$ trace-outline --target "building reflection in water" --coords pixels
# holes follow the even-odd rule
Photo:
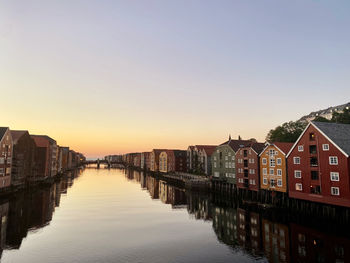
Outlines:
[[[317,230],[312,227],[303,225],[303,218],[297,223],[288,221],[288,215],[279,220],[274,219],[274,213],[265,211],[260,212],[248,207],[241,207],[233,200],[217,197],[190,192],[184,190],[170,185],[163,181],[147,175],[142,172],[125,172],[127,179],[141,183],[141,188],[148,191],[152,199],[160,199],[162,203],[169,204],[175,209],[182,208],[186,208],[189,214],[192,218],[197,220],[212,221],[212,227],[219,241],[227,245],[234,251],[240,250],[248,255],[254,260],[265,260],[272,263],[299,262],[350,262],[350,236],[343,237],[339,234],[335,235],[328,234],[320,230]]]
[[[76,171],[70,173],[67,177],[63,177],[58,181],[48,186],[41,186],[31,190],[20,192],[10,197],[10,198],[7,202],[0,204],[1,228],[1,251],[4,249],[19,249],[23,240],[27,235],[29,231],[36,231],[48,225],[52,219],[55,208],[60,205],[61,194],[66,194],[69,187],[73,185],[73,180],[80,175],[81,171]]]

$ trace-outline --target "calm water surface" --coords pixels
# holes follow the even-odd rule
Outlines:
[[[113,169],[87,169],[82,172],[76,173],[50,186],[18,194],[0,203],[1,223],[1,245],[2,249],[1,262],[56,262],[208,262],[349,262],[350,242],[347,229],[331,222],[321,224],[316,218],[302,218],[258,211],[253,208],[243,207],[233,200],[221,197],[190,193],[138,172]]]

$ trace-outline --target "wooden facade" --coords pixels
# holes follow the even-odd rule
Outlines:
[[[289,191],[289,196],[293,198],[302,199],[310,201],[350,207],[350,160],[349,156],[350,134],[350,125],[342,124],[311,122],[297,141],[288,155]]]
[[[259,164],[259,155],[265,146],[263,143],[252,143],[251,145],[241,148],[237,151],[236,156],[236,167],[237,175],[236,173],[237,183],[237,187],[243,189],[251,190],[254,191],[258,191],[260,188],[260,180],[259,175],[260,177]]]
[[[260,188],[265,190],[282,192],[285,193],[287,192],[287,166],[286,155],[293,145],[292,143],[285,143],[276,142],[267,145],[265,149],[261,152],[260,157]]]

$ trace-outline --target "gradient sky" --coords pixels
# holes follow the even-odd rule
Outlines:
[[[175,148],[186,149],[189,144],[217,144],[226,140],[229,134],[247,139],[253,137],[263,141],[268,131],[283,122],[297,119],[309,112],[350,101],[350,1],[333,0],[259,1],[240,0],[224,1],[165,1],[118,1],[86,0],[34,1],[0,0],[0,70],[1,126],[9,126],[13,129],[28,129],[31,133],[47,134],[56,139],[60,145],[67,145],[92,157],[134,151],[146,151],[155,148]]]

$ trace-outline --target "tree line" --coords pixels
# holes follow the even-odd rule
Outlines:
[[[294,143],[298,138],[301,134],[307,125],[306,121],[290,121],[282,124],[274,129],[270,130],[266,137],[266,141],[271,142],[290,142]],[[334,112],[331,119],[329,120],[323,117],[319,116],[314,119],[314,121],[325,122],[335,123],[350,124],[350,109],[344,109],[344,111],[339,113],[338,112]]]

